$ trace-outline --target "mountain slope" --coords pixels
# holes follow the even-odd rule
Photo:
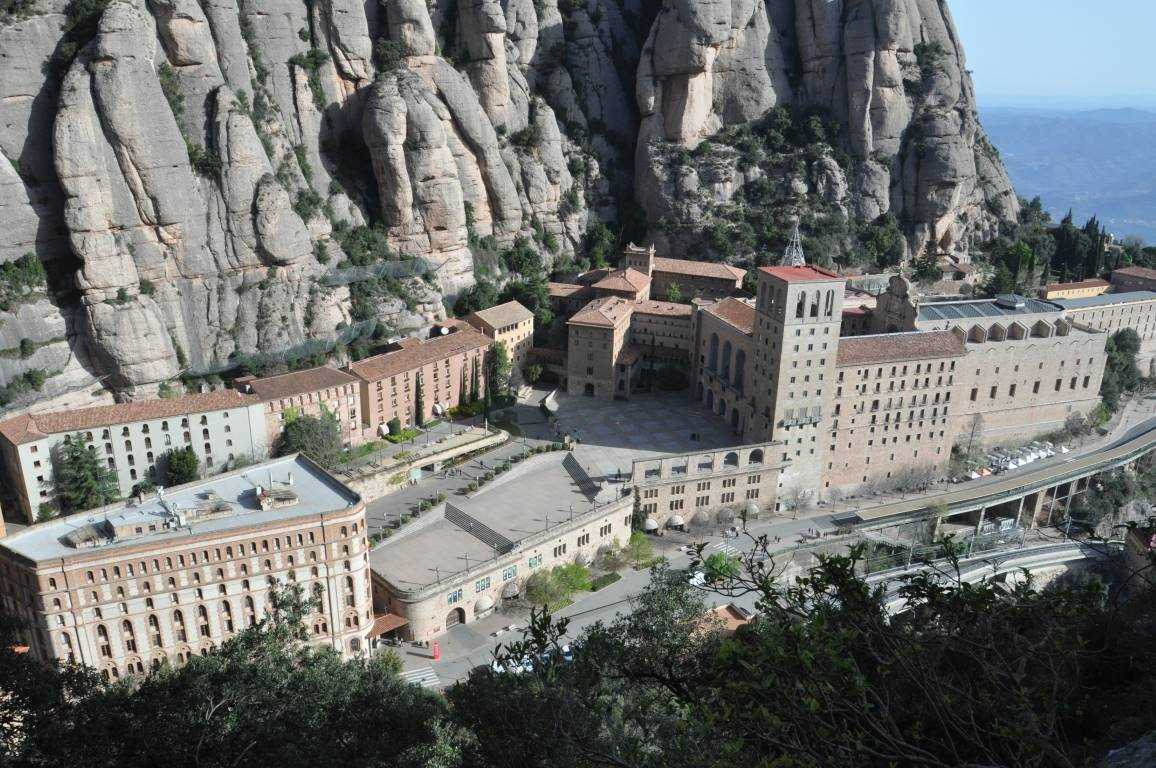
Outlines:
[[[674,254],[703,239],[712,206],[731,204],[757,181],[782,216],[803,216],[812,197],[850,222],[896,213],[914,252],[933,240],[942,251],[965,255],[969,242],[1015,214],[1015,195],[976,121],[972,89],[946,7],[934,0],[665,0],[452,0],[368,2],[328,0],[26,0],[0,24],[0,262],[14,263],[29,251],[46,267],[47,284],[28,279],[0,287],[0,381],[11,398],[39,385],[49,394],[100,382],[117,392],[131,393],[182,374],[212,374],[253,355],[309,353],[423,327],[443,314],[442,305],[483,275],[501,281],[492,255],[523,237],[537,243],[544,261],[579,255],[589,222],[630,218],[622,207],[634,196],[646,211],[650,237]],[[825,146],[744,165],[737,152],[707,153],[703,142],[767,117],[783,105],[823,111]]]

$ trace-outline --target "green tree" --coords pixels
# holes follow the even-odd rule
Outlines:
[[[648,536],[640,531],[633,531],[624,549],[626,559],[636,567],[649,565],[654,558],[653,544]]]
[[[543,366],[537,363],[531,363],[526,368],[524,373],[526,381],[531,384],[537,383],[541,378],[543,371]]]
[[[11,750],[14,764],[28,766],[101,765],[133,768],[166,765],[235,766],[245,768],[279,765],[294,768],[327,765],[423,767],[462,765],[453,756],[470,748],[471,736],[454,725],[441,696],[400,679],[398,656],[388,653],[346,661],[333,648],[306,645],[310,633],[305,622],[317,608],[298,584],[271,590],[269,614],[255,625],[226,640],[205,656],[195,655],[181,668],[164,667],[132,683],[104,683],[92,672],[70,667],[60,668],[18,658],[7,641],[0,647],[0,664],[6,692],[0,707],[9,707],[12,715],[2,749]]]
[[[497,396],[506,396],[509,392],[510,378],[512,366],[505,343],[499,341],[491,346],[486,354],[486,375],[487,391],[491,391]]]
[[[119,500],[119,484],[114,471],[103,463],[93,447],[88,445],[83,434],[78,432],[68,435],[65,442],[58,446],[53,456],[55,491],[62,510],[67,515],[106,505]]]
[[[901,262],[906,252],[906,240],[900,228],[898,220],[891,212],[879,216],[860,236],[860,241],[867,259],[882,269],[894,266]]]
[[[1107,357],[1101,385],[1100,394],[1105,406],[1113,412],[1119,409],[1121,395],[1136,390],[1143,379],[1136,364],[1136,357],[1140,348],[1140,338],[1134,329],[1125,328],[1112,335],[1106,343]]]
[[[415,385],[415,398],[414,403],[415,409],[414,422],[416,426],[420,427],[424,425],[425,421],[425,409],[422,376],[420,370],[416,376]]]
[[[479,365],[476,357],[472,363],[469,403],[474,403],[478,401],[480,397],[480,374]]]
[[[160,483],[165,486],[176,486],[185,484],[199,479],[200,475],[198,458],[192,446],[187,446],[182,448],[172,449],[160,455],[158,463],[160,470]]]
[[[277,445],[277,453],[282,456],[297,453],[303,453],[321,466],[330,469],[337,465],[342,451],[342,443],[339,423],[333,413],[323,408],[320,418],[307,415],[301,416],[286,424]]]
[[[681,287],[677,282],[672,282],[669,286],[667,292],[667,300],[676,303],[681,303],[683,300],[683,295]]]
[[[400,420],[396,416],[387,422],[388,433],[392,436],[401,435],[402,427]]]

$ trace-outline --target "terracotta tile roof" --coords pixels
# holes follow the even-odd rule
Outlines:
[[[149,420],[197,414],[246,406],[259,402],[257,398],[231,389],[224,389],[211,392],[188,395],[179,398],[147,400],[73,410],[23,415],[0,423],[0,434],[15,444],[30,442],[51,435],[100,428]]]
[[[463,324],[449,333],[426,341],[416,340],[403,343],[402,348],[349,364],[349,372],[365,381],[376,381],[406,371],[418,369],[429,363],[489,346],[492,340],[468,325]]]
[[[654,272],[666,272],[701,277],[738,281],[745,277],[746,270],[726,264],[660,257],[654,257]]]
[[[497,329],[529,320],[532,321],[534,317],[533,313],[515,300],[513,300],[482,310],[473,313],[472,316],[482,320],[492,328]]]
[[[611,328],[616,327],[619,322],[631,313],[631,303],[622,297],[612,296],[596,299],[575,314],[567,323],[571,324],[592,325]]]
[[[710,307],[705,310],[744,333],[748,335],[753,334],[756,314],[755,308],[746,302],[733,298],[727,298]]]
[[[1069,290],[1074,290],[1090,288],[1105,288],[1110,286],[1109,281],[1098,278],[1092,278],[1080,281],[1061,283],[1050,283],[1045,286],[1045,291],[1050,292]]]
[[[569,297],[586,290],[586,286],[582,285],[566,283],[548,282],[548,292],[551,297]]]
[[[1126,276],[1134,277],[1156,281],[1156,270],[1144,267],[1136,266],[1131,266],[1114,270],[1112,274],[1120,274]]]
[[[761,267],[760,271],[773,276],[786,282],[823,282],[835,279],[844,279],[839,274],[817,267],[808,265],[799,267],[782,266],[770,267]]]
[[[356,377],[344,371],[328,366],[320,366],[314,368],[248,381],[241,385],[242,391],[249,391],[264,402],[346,385],[358,382]]]
[[[836,366],[843,367],[914,360],[959,357],[966,355],[966,348],[963,341],[952,331],[918,331],[864,336],[846,337],[840,338]]]
[[[693,313],[692,305],[656,300],[636,300],[633,305],[633,312],[641,314],[686,317],[690,317]]]
[[[647,288],[651,281],[646,275],[632,268],[611,271],[607,276],[595,283],[593,287],[597,289],[630,292],[638,292]]]
[[[866,316],[870,312],[869,308],[862,306],[857,307],[844,307],[842,311],[842,315],[851,315]]]

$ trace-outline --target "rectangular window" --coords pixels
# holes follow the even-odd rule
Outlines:
[[[535,555],[529,558],[528,567],[532,569],[536,568],[540,566],[542,562],[542,555],[538,554],[540,555]]]
[[[504,569],[502,575],[503,581],[509,581],[516,577],[517,571],[517,566],[513,565],[508,567]]]
[[[453,604],[461,601],[463,593],[461,588],[455,590],[447,595],[447,604]]]
[[[489,576],[484,578],[480,579],[475,582],[475,592],[479,593],[486,590],[490,588],[491,580]]]

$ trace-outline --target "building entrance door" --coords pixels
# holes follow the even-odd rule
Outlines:
[[[445,624],[447,629],[451,627],[465,622],[465,617],[464,610],[460,607],[452,610],[447,614]]]

